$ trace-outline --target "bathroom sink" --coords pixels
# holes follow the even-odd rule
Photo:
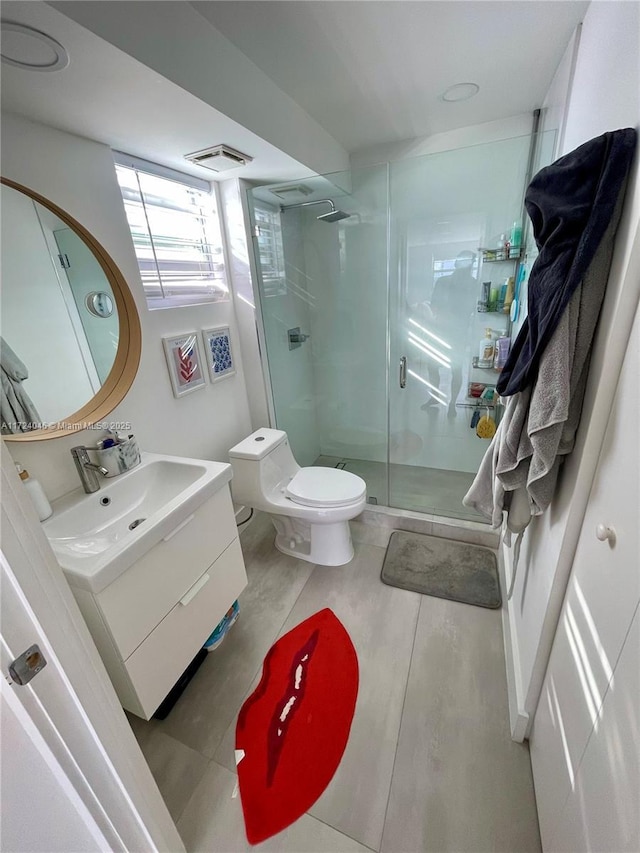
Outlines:
[[[143,452],[140,465],[128,472],[112,479],[101,479],[101,490],[87,495],[81,488],[53,502],[53,516],[42,525],[59,563],[76,585],[98,594],[160,540],[170,535],[204,502],[231,480],[232,470],[229,464]]]

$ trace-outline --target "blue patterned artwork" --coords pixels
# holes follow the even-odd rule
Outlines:
[[[230,336],[230,332],[228,326],[214,329],[203,330],[203,334],[207,356],[207,360],[211,381],[213,382],[234,374],[235,369]]]

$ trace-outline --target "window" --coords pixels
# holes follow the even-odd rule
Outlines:
[[[222,238],[215,196],[208,183],[119,153],[116,157],[116,171],[132,236],[148,306],[151,309],[175,307],[229,299],[226,281]]]
[[[257,232],[258,251],[262,276],[264,297],[270,297],[286,294],[286,281],[282,232],[279,212],[262,207],[254,206],[254,215]]]

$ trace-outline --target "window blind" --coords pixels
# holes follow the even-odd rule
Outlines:
[[[216,301],[227,300],[229,296],[225,273],[223,246],[215,195],[189,183],[170,178],[141,169],[136,166],[116,163],[116,172],[133,241],[149,309],[172,307]]]
[[[264,297],[271,297],[286,294],[286,284],[284,254],[282,238],[280,216],[279,212],[256,206],[254,210],[254,217],[257,230],[257,240]]]

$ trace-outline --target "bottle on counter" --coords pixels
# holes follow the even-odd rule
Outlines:
[[[491,368],[493,365],[495,350],[494,341],[492,335],[492,329],[488,328],[485,331],[485,337],[480,342],[477,367],[482,368]]]
[[[522,241],[522,224],[518,221],[514,221],[510,233],[510,240],[511,250],[514,255],[519,255]]]
[[[502,309],[503,313],[509,314],[511,309],[511,305],[513,301],[514,297],[515,278],[511,275],[506,282],[506,286],[504,300]]]
[[[506,335],[501,335],[495,343],[493,369],[501,371],[504,367],[508,358],[511,342],[510,337]]]
[[[26,489],[39,517],[40,521],[44,521],[52,515],[53,511],[51,506],[41,485],[37,479],[30,477],[28,471],[22,467],[19,463],[16,463],[16,469]]]
[[[505,301],[507,294],[508,282],[507,278],[500,288],[495,310],[500,313],[504,312]]]
[[[489,309],[489,300],[490,294],[491,282],[483,282],[482,285],[481,296],[477,304],[477,311],[480,313],[486,313]]]

